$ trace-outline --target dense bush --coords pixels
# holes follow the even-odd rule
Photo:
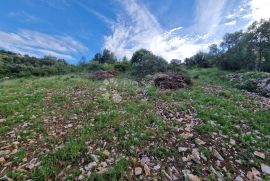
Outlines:
[[[136,52],[135,52],[133,56],[133,58],[136,57],[138,57],[133,60],[132,67],[132,74],[139,78],[143,77],[149,74],[153,74],[159,72],[165,71],[167,69],[168,65],[168,63],[161,57],[155,55],[148,51],[140,50]],[[142,53],[144,52],[145,54]]]
[[[113,52],[109,51],[111,50],[105,49],[104,49],[101,55],[100,53],[95,54],[95,55],[92,61],[98,62],[102,64],[103,63],[113,64],[117,62],[117,59]]]
[[[130,61],[132,65],[133,64],[135,63],[139,63],[143,61],[144,61],[145,57],[148,56],[154,56],[153,53],[145,49],[141,49],[137,51],[133,54],[133,55]]]
[[[206,54],[202,52],[198,52],[198,53],[191,57],[192,58],[187,58],[185,61],[186,65],[189,66],[196,66],[204,68],[210,67],[210,63],[208,59],[207,58],[207,54]]]
[[[187,59],[185,63],[190,66],[206,67],[214,65],[226,70],[238,70],[242,69],[247,70],[252,70],[265,71],[270,72],[270,35],[269,31],[270,23],[270,19],[266,20],[257,21],[250,25],[246,31],[239,31],[232,33],[227,33],[223,38],[222,42],[218,45],[214,44],[209,47],[209,53],[200,53],[200,52],[188,59]]]
[[[129,62],[118,62],[114,65],[114,69],[119,72],[125,72],[130,70],[131,68],[131,66]]]
[[[25,77],[33,75],[36,76],[47,76],[52,75],[63,74],[71,72],[75,72],[77,69],[75,66],[69,65],[63,60],[54,58],[55,57],[45,57],[40,59],[35,57],[17,55],[17,54],[1,50],[0,53],[0,78],[7,77]]]
[[[89,63],[87,67],[88,71],[93,71],[106,70],[110,70],[114,69],[114,65],[106,63],[100,63],[96,61],[92,61],[94,62]]]

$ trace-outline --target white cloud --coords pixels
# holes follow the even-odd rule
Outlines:
[[[196,23],[193,29],[197,30],[197,33],[208,33],[212,34],[213,33],[217,30],[216,26],[220,23],[222,16],[223,10],[227,1],[228,0],[219,0],[215,1],[211,0],[197,0],[196,3],[196,14],[195,21]]]
[[[196,22],[193,26],[188,28],[178,27],[167,30],[163,29],[155,17],[150,13],[148,9],[134,0],[124,0],[120,2],[124,10],[125,11],[118,15],[118,21],[111,26],[112,34],[105,37],[103,48],[107,48],[115,52],[118,57],[126,56],[131,57],[132,53],[141,48],[145,48],[158,55],[162,56],[169,61],[175,58],[183,60],[185,58],[191,56],[200,50],[206,50],[209,45],[215,41],[210,36],[210,34],[215,32],[215,28],[220,21],[221,13],[224,4],[226,0],[217,1],[206,0],[208,1],[199,1],[196,10],[197,11]],[[182,30],[187,30],[189,29],[193,31],[189,34],[183,34]],[[196,34],[196,36],[192,35],[191,33]]]
[[[0,47],[8,50],[23,54],[26,54],[39,57],[47,55],[54,56],[65,59],[70,60],[74,59],[74,54],[78,53],[82,53],[88,50],[83,45],[71,37],[67,36],[63,36],[57,35],[55,36],[35,31],[25,30],[21,30],[15,33],[0,31]]]
[[[223,25],[230,26],[235,26],[237,22],[238,21],[234,20],[232,21],[227,22]]]
[[[89,13],[92,13],[90,14],[94,15],[104,22],[109,26],[112,26],[114,22],[114,21],[111,20],[111,19],[96,11],[87,6],[87,4],[85,3],[79,2],[81,1],[76,1],[77,4],[82,8]]]
[[[262,19],[266,19],[270,18],[270,0],[249,0],[249,4],[251,11],[250,16],[252,20],[253,21]]]
[[[135,0],[124,0],[120,2],[124,11],[118,15],[118,19],[111,25],[112,34],[105,37],[103,48],[107,48],[115,52],[118,57],[126,56],[131,57],[133,52],[141,48],[145,48],[158,55],[162,56],[169,61],[174,58],[183,60],[184,58],[189,57],[201,50],[206,50],[210,44],[220,42],[225,33],[237,31],[237,30],[246,28],[252,21],[261,19],[262,18],[270,18],[270,11],[268,10],[270,6],[270,0],[243,0],[237,8],[230,10],[234,4],[232,1],[226,0],[220,0],[216,1],[210,0],[196,0],[195,14],[195,18],[190,21],[195,22],[189,27],[184,27],[180,26],[172,29],[165,29],[160,25],[158,21],[147,8],[140,4]],[[226,15],[227,12],[231,13]]]

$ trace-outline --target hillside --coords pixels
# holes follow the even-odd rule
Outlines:
[[[68,65],[65,60],[55,58],[55,57],[46,56],[42,58],[38,58],[26,55],[22,55],[18,54],[8,51],[0,50],[0,79],[3,78],[23,77],[36,76],[44,76],[55,75],[64,74],[72,72],[75,72],[76,68],[74,67],[76,66]]]
[[[185,70],[192,79],[192,85],[176,90],[159,90],[151,83],[141,84],[121,74],[115,78],[102,81],[92,80],[83,74],[75,74],[46,77],[19,78],[0,82],[0,175],[17,180],[159,180],[242,180],[269,180],[270,152],[270,99],[237,89],[229,80],[223,78],[232,73],[213,68],[202,69],[194,68]]]

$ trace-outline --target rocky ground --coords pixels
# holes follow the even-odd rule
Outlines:
[[[189,180],[193,181],[206,180],[270,180],[270,174],[270,99],[238,90],[218,83],[214,84],[209,82],[202,78],[194,81],[193,85],[179,90],[157,90],[154,85],[140,85],[136,82],[128,79],[117,78],[101,81],[92,81],[77,75],[70,75],[47,78],[42,78],[10,80],[0,83],[0,169],[0,180],[141,180]]]

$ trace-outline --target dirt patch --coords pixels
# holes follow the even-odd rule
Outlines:
[[[191,80],[188,76],[181,72],[164,72],[166,73],[161,73],[156,75],[154,80],[155,86],[161,89],[177,89],[186,87],[186,86],[191,84]]]
[[[117,74],[118,73],[114,70],[109,70],[107,71],[97,71],[91,74],[90,77],[92,79],[98,80],[102,80],[115,77]]]

